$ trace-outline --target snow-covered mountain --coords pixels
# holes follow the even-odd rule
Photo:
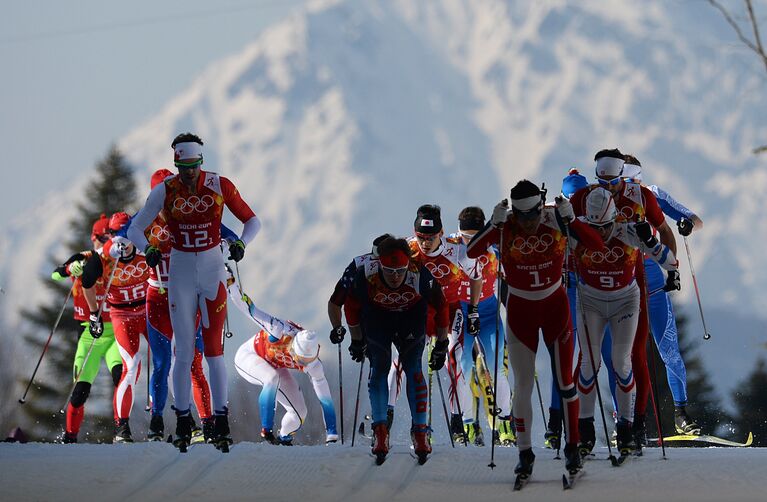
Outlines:
[[[512,2],[497,0],[359,0],[315,2],[268,30],[239,53],[209,66],[187,90],[119,142],[147,193],[152,170],[171,165],[170,141],[179,131],[194,130],[205,140],[205,167],[231,177],[265,224],[261,234],[248,248],[241,270],[245,287],[264,308],[324,331],[326,301],[339,274],[354,255],[367,251],[373,237],[384,232],[409,233],[416,208],[423,203],[439,203],[449,229],[463,206],[479,204],[488,212],[520,177],[546,182],[553,194],[569,166],[578,165],[590,176],[595,151],[614,146],[635,154],[645,166],[645,180],[662,186],[702,216],[706,229],[690,238],[704,305],[721,307],[743,315],[765,318],[767,267],[760,266],[767,228],[759,202],[767,195],[767,158],[751,156],[750,149],[766,139],[764,80],[754,60],[738,51],[728,27],[708,5],[694,2]],[[29,271],[43,272],[44,257],[55,245],[88,174],[83,172],[83,180],[67,194],[47,195],[37,211],[17,219],[0,245],[0,277],[7,292],[0,303],[5,339],[17,332],[19,306],[40,300],[42,292],[28,283]],[[684,272],[683,300],[693,300],[689,276]]]

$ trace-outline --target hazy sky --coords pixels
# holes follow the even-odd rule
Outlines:
[[[236,52],[258,36],[265,27],[283,18],[307,0],[219,0],[215,2],[196,0],[133,1],[120,3],[91,0],[72,2],[34,1],[4,2],[0,19],[0,140],[2,152],[2,181],[11,188],[0,197],[0,233],[17,214],[32,207],[42,194],[66,185],[104,156],[110,144],[154,114],[163,105],[187,86],[209,63]]]

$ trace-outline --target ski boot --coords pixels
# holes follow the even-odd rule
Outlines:
[[[620,454],[620,458],[618,459],[618,463],[621,464],[625,458],[629,456],[636,448],[636,444],[632,432],[632,424],[623,418],[620,418],[616,424],[617,438],[617,448]]]
[[[229,447],[233,442],[230,431],[228,419],[228,408],[224,407],[224,411],[217,411],[215,415],[214,426],[214,443],[217,449],[225,453],[229,453]]]
[[[501,446],[509,447],[516,444],[516,436],[512,425],[512,421],[510,416],[505,418],[498,418],[498,437],[499,443],[495,443]]]
[[[389,450],[389,434],[385,423],[381,422],[373,425],[373,440],[372,453],[376,458],[376,464],[381,465],[385,460]]]
[[[186,452],[191,442],[193,420],[189,411],[187,411],[183,414],[176,410],[177,417],[176,432],[176,436],[173,443],[182,453]]]
[[[514,490],[517,491],[521,489],[526,483],[532,473],[535,457],[531,447],[519,452],[519,461],[514,470],[516,476],[514,484]]]
[[[689,416],[686,411],[685,406],[675,406],[674,417],[675,428],[678,434],[693,435],[701,435],[701,427],[693,420]]]
[[[561,410],[552,408],[549,408],[549,418],[546,431],[544,434],[544,445],[548,448],[555,450],[559,450],[561,446],[562,418]]]
[[[635,415],[634,420],[632,427],[632,433],[634,440],[636,448],[637,454],[641,455],[642,448],[647,446],[648,442],[647,439],[646,428],[645,415],[643,414],[641,415]]]
[[[279,436],[279,444],[283,446],[293,446],[293,440],[294,436],[291,434],[284,436]]]
[[[192,433],[191,444],[203,443],[205,440],[203,430],[200,426],[196,424],[192,418]]]
[[[163,441],[164,437],[164,423],[162,415],[152,415],[150,421],[149,427],[149,431],[147,437],[148,441]]]
[[[131,431],[129,425],[129,420],[126,418],[120,418],[115,424],[115,432],[114,436],[113,443],[132,443],[133,441]]]
[[[584,458],[591,454],[595,444],[595,435],[594,420],[592,416],[591,418],[580,418],[578,422],[580,441],[578,444],[578,449],[582,458]]]
[[[578,446],[574,443],[566,443],[564,447],[564,453],[566,461],[565,467],[569,474],[573,475],[579,471],[582,467],[582,460]]]
[[[78,437],[77,433],[73,433],[65,432],[64,433],[61,439],[61,443],[64,444],[74,444],[78,442]]]
[[[213,417],[202,418],[202,430],[205,443],[212,443],[215,432],[215,421]]]
[[[450,427],[454,442],[463,444],[465,439],[464,432],[464,426],[463,422],[462,415],[458,414],[452,414],[451,416]]]
[[[394,408],[390,406],[387,410],[387,420],[386,425],[388,430],[390,431],[393,424],[394,416]]]
[[[464,430],[468,438],[469,442],[477,446],[484,446],[484,442],[483,433],[479,423],[475,422],[471,422],[473,423],[464,424]]]
[[[427,425],[424,424],[420,425],[414,425],[411,431],[411,438],[414,449],[414,452],[420,465],[423,465],[428,459],[429,454],[431,454],[432,449],[428,439],[429,435],[429,429]]]
[[[339,442],[339,435],[336,433],[327,433],[326,438],[325,444],[328,445]]]
[[[280,443],[279,439],[275,437],[271,429],[262,428],[260,434],[261,438],[265,441],[273,445],[279,445]]]

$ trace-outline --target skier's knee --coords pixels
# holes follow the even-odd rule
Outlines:
[[[111,370],[111,374],[113,381],[114,386],[116,387],[119,385],[121,378],[123,370],[123,366],[122,364],[118,364],[114,366],[113,366]]]
[[[86,401],[89,395],[91,387],[91,383],[82,382],[78,382],[75,386],[71,396],[70,401],[73,407],[79,407],[83,405]]]

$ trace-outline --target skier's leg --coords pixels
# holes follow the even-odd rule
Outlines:
[[[632,359],[631,354],[638,322],[637,317],[640,307],[640,296],[637,288],[633,288],[631,293],[618,300],[611,302],[612,315],[610,317],[610,325],[613,338],[612,351],[614,370],[617,382],[618,419],[630,423],[634,421],[634,406],[636,394],[635,378],[632,369]]]
[[[405,373],[406,383],[406,391],[411,414],[412,426],[426,426],[427,420],[428,387],[422,371],[422,356],[425,345],[425,336],[420,336],[416,335],[416,340],[406,344],[400,344],[400,361],[403,367]]]
[[[616,392],[617,386],[612,359],[612,336],[609,324],[609,322],[605,329],[604,337],[601,348],[602,359],[607,370],[608,380],[614,410],[617,410],[617,394]]]
[[[273,431],[277,390],[280,384],[280,378],[277,370],[255,352],[251,339],[239,347],[235,355],[234,362],[235,368],[242,378],[252,384],[261,386],[262,390],[259,396],[259,411],[262,428],[268,431]]]
[[[280,381],[277,396],[277,401],[286,411],[281,422],[280,433],[280,440],[283,442],[291,442],[296,432],[302,425],[307,415],[307,408],[300,387],[288,369],[281,368],[277,370],[280,376]]]
[[[150,380],[150,388],[152,408],[151,412],[153,416],[162,416],[166,404],[168,392],[168,384],[172,355],[171,339],[173,333],[170,321],[170,314],[167,299],[167,294],[161,294],[154,288],[149,288],[147,295],[147,333],[152,356],[152,372]]]
[[[388,404],[389,408],[394,408],[401,389],[402,369],[396,349],[393,349],[391,366],[387,376],[387,380],[389,391]]]
[[[372,422],[373,426],[381,423],[385,424],[387,420],[389,393],[387,378],[391,362],[391,339],[384,327],[374,321],[365,325],[364,331],[367,343],[367,351],[370,362],[370,371],[368,385],[369,397],[371,406]]]
[[[110,310],[116,339],[123,363],[123,373],[114,398],[115,405],[117,409],[118,419],[129,419],[134,401],[134,389],[140,373],[141,361],[139,352],[140,338],[146,329],[146,316],[145,311],[142,307],[138,312],[125,311],[114,309]]]
[[[222,333],[226,316],[227,303],[226,278],[223,256],[218,247],[198,254],[199,262],[199,275],[198,290],[200,291],[199,306],[204,352],[208,365],[212,405],[215,415],[227,415],[228,390],[225,363],[223,355]]]
[[[309,375],[311,380],[314,391],[320,402],[323,413],[323,418],[327,434],[337,436],[336,415],[330,387],[324,373],[322,363],[317,359],[304,367],[304,372]]]
[[[198,289],[197,254],[181,252],[174,249],[171,253],[168,287],[168,301],[170,305],[170,314],[175,342],[175,349],[171,370],[175,407],[182,416],[191,408],[191,368],[194,356],[194,344],[198,306]]]
[[[580,363],[577,375],[577,386],[579,401],[579,418],[593,419],[594,414],[594,406],[596,398],[595,386],[601,362],[599,355],[605,328],[607,321],[602,311],[601,300],[594,299],[582,293],[578,298],[577,305],[578,335],[580,350]],[[591,358],[592,353],[596,359],[593,364]]]
[[[195,350],[191,373],[193,397],[200,419],[205,420],[211,417],[212,413],[210,391],[209,385],[203,369],[203,346],[201,329],[198,329],[195,340]]]
[[[645,308],[646,302],[646,276],[643,262],[639,260],[636,267],[636,283],[640,289],[639,310],[639,318],[632,351],[631,362],[636,383],[636,415],[645,415],[650,392],[650,377],[647,356],[647,339],[649,335],[649,326],[648,313]]]
[[[450,377],[450,389],[449,393],[452,405],[451,408],[456,415],[460,411],[463,415],[463,423],[472,422],[473,419],[468,412],[472,406],[471,391],[460,363],[463,356],[465,335],[464,334],[464,316],[459,304],[451,305],[451,324],[448,334],[449,343],[448,352],[448,373]],[[467,350],[471,352],[470,346]]]

